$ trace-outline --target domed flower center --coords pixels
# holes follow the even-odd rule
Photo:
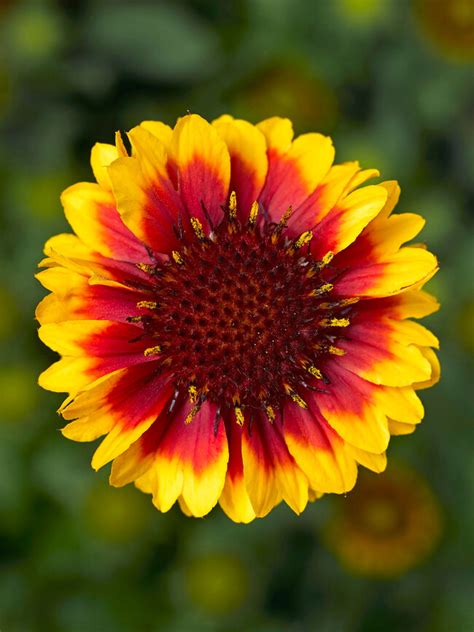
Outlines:
[[[187,391],[195,402],[211,400],[221,407],[237,408],[239,412],[244,408],[264,410],[271,420],[286,399],[292,399],[304,407],[304,391],[318,380],[323,384],[325,379],[318,366],[318,360],[327,353],[343,353],[334,346],[336,333],[349,323],[346,312],[351,309],[346,301],[327,302],[333,285],[321,277],[326,262],[317,262],[311,256],[308,245],[312,235],[309,231],[293,241],[284,235],[284,225],[242,226],[237,222],[223,222],[212,234],[212,238],[205,237],[199,223],[191,221],[196,232],[180,252],[175,251],[168,262],[158,265],[153,271],[156,289],[156,304],[145,302],[141,305],[154,313],[141,318],[147,332],[156,340],[157,346],[150,348],[172,372],[178,392]]]

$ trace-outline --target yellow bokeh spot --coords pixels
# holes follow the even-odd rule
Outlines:
[[[16,366],[6,365],[0,367],[0,421],[18,421],[26,418],[32,415],[37,403],[38,391],[36,380],[36,376],[34,372],[21,366]]]
[[[150,514],[149,506],[145,497],[132,488],[112,488],[101,483],[91,489],[84,506],[84,520],[89,531],[94,535],[104,540],[114,543],[122,543],[132,541],[140,537],[147,527]]]
[[[380,17],[385,14],[390,4],[389,0],[338,0],[339,8],[342,14],[351,21],[360,22],[371,22],[375,21]]]
[[[36,63],[51,56],[57,51],[63,40],[64,34],[64,27],[58,13],[38,3],[28,3],[25,7],[21,6],[8,17],[8,36],[9,54],[25,62],[32,62]]]
[[[224,615],[233,612],[243,604],[248,592],[248,573],[239,559],[232,555],[214,553],[195,558],[188,563],[184,570],[184,580],[186,592],[193,603],[199,608],[210,613]]]
[[[14,192],[15,196],[30,214],[42,220],[47,220],[62,217],[62,210],[60,202],[60,194],[67,187],[71,180],[69,172],[61,170],[44,173],[26,173],[18,176],[14,183]]]

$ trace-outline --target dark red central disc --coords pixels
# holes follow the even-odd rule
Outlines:
[[[157,270],[157,310],[151,325],[154,337],[161,348],[161,360],[171,369],[178,389],[188,389],[192,385],[202,395],[220,405],[258,408],[279,407],[290,393],[301,391],[301,384],[312,377],[306,372],[321,348],[321,335],[317,324],[327,314],[321,311],[321,298],[314,295],[322,284],[319,274],[309,273],[315,262],[278,233],[224,226],[217,234],[216,241],[196,239],[175,258]]]

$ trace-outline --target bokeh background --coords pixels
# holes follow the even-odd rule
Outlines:
[[[471,632],[474,628],[473,582],[474,548],[472,393],[474,338],[474,239],[472,230],[474,194],[474,2],[470,0],[185,0],[170,2],[79,1],[24,2],[3,0],[0,4],[0,625],[1,632],[191,632],[195,631],[320,632]],[[46,238],[67,228],[58,200],[61,190],[77,180],[90,179],[89,150],[95,141],[112,142],[115,129],[127,130],[143,119],[154,118],[171,123],[189,109],[210,118],[226,112],[255,121],[274,114],[291,116],[298,132],[318,130],[333,136],[339,161],[358,159],[364,167],[378,167],[386,179],[399,179],[403,190],[399,210],[420,212],[428,221],[422,237],[439,256],[442,270],[429,286],[441,299],[443,309],[428,322],[441,339],[442,382],[424,395],[426,419],[413,436],[393,439],[389,455],[397,467],[386,474],[363,476],[358,493],[320,499],[298,518],[285,506],[248,526],[232,525],[217,508],[206,520],[187,519],[176,509],[162,516],[138,490],[108,488],[106,471],[95,475],[88,465],[94,446],[71,443],[61,437],[56,409],[61,399],[36,387],[36,375],[55,358],[37,342],[34,307],[44,293],[33,277]]]

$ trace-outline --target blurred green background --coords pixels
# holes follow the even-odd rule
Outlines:
[[[2,632],[306,631],[331,632],[465,632],[474,630],[473,582],[474,538],[472,427],[472,387],[474,340],[474,246],[472,209],[474,201],[474,3],[470,0],[196,0],[169,2],[68,1],[26,2],[3,0],[0,4],[0,573],[0,628]],[[430,555],[412,552],[411,568],[382,579],[363,567],[349,569],[331,545],[338,518],[352,504],[353,519],[341,531],[350,544],[352,523],[367,532],[367,547],[388,535],[379,520],[366,519],[350,497],[322,498],[298,518],[282,505],[265,519],[246,526],[234,525],[217,509],[205,520],[186,519],[176,508],[164,516],[154,510],[148,498],[132,488],[118,490],[107,487],[107,472],[93,474],[88,463],[94,447],[63,440],[55,410],[61,398],[39,391],[35,376],[55,358],[37,340],[33,309],[44,293],[33,277],[46,238],[67,229],[58,196],[69,183],[90,178],[89,151],[95,141],[112,142],[115,129],[126,130],[147,118],[172,122],[189,109],[210,118],[226,112],[255,121],[274,114],[291,116],[298,132],[319,130],[334,137],[338,161],[358,159],[364,167],[378,167],[386,179],[399,179],[403,190],[399,210],[420,212],[428,221],[421,238],[440,256],[441,273],[429,284],[444,306],[428,323],[442,339],[443,378],[439,386],[423,394],[427,418],[414,435],[392,440],[390,458],[409,465],[431,488],[438,511],[412,523],[430,549],[430,524],[444,525]],[[412,518],[403,501],[418,489],[414,482],[403,491],[397,520],[401,531]]]

